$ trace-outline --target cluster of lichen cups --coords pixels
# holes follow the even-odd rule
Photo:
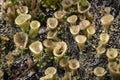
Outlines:
[[[108,59],[108,68],[113,80],[119,80],[120,78],[120,69],[119,71],[120,67],[120,64],[118,63],[117,62],[117,57],[120,55],[117,53],[120,53],[116,50],[118,49],[113,48],[109,48],[108,50],[107,48],[106,55]],[[96,75],[99,80],[104,80],[104,77],[107,71],[103,68],[101,67],[96,67],[94,70],[94,74]],[[103,47],[101,47],[101,54],[102,52],[105,53],[105,48]]]
[[[110,35],[108,34],[109,28],[112,23],[114,19],[114,18],[110,13],[110,8],[108,7],[104,9],[105,13],[103,17],[102,16],[100,20],[103,27],[103,30],[101,34],[100,35],[100,39],[99,44],[96,50],[97,50],[98,57],[99,57],[104,53],[105,53],[106,50],[105,47],[107,44],[110,38]]]
[[[78,60],[74,59],[69,59],[66,57],[64,58],[62,58],[59,63],[59,65],[65,69],[65,72],[63,77],[61,78],[58,77],[57,73],[57,69],[54,67],[48,67],[45,71],[45,76],[41,77],[40,80],[60,80],[58,79],[65,80],[77,80],[76,77],[72,77],[74,74],[75,76],[75,73],[80,66],[80,64]]]
[[[54,57],[58,60],[57,61],[61,67],[63,67],[66,72],[65,73],[64,78],[63,76],[62,80],[68,80],[72,78],[72,75],[69,76],[65,74],[69,74],[67,73],[71,74],[72,73],[67,71],[70,70],[73,72],[77,70],[80,66],[79,67],[79,62],[75,59],[74,58],[73,62],[71,58],[71,62],[68,57],[65,57],[68,47],[66,43],[67,42],[61,41],[60,42],[58,38],[57,37],[57,26],[59,22],[60,24],[63,17],[65,14],[61,14],[60,12],[62,11],[58,11],[54,13],[55,18],[48,18],[47,23],[47,27],[48,27],[47,29],[49,30],[47,35],[47,39],[43,41],[43,45],[47,48],[48,51],[53,53]],[[72,65],[75,64],[75,66]],[[71,63],[72,62],[74,63]]]
[[[105,14],[104,15],[100,20],[102,24],[103,28],[103,30],[99,37],[100,37],[99,40],[100,40],[97,49],[96,47],[97,54],[99,58],[104,54],[102,53],[106,53],[106,55],[108,59],[108,68],[113,80],[119,80],[120,78],[119,63],[117,63],[117,58],[118,60],[117,56],[118,58],[119,54],[118,50],[114,48],[110,48],[106,49],[106,46],[109,41],[110,37],[109,33],[108,35],[109,31],[109,28],[112,23],[114,19],[114,18],[110,13],[110,8],[108,7],[104,9]],[[94,69],[94,73],[100,80],[104,80],[104,77],[106,73],[106,70],[105,69],[101,67],[98,67]]]
[[[104,52],[105,54],[105,50],[106,51],[106,55],[108,59],[108,68],[113,80],[119,80],[120,78],[120,73],[119,68],[120,70],[120,64],[116,62],[119,62],[117,61],[118,59],[119,53],[117,49],[113,48],[108,48],[107,51],[106,50],[104,47],[100,47],[102,48],[98,47],[101,49],[98,49],[102,51],[99,51],[99,58]],[[99,80],[104,80],[104,77],[106,73],[106,70],[105,69],[101,67],[98,67],[94,69],[94,73],[97,77]]]
[[[98,50],[98,54],[100,54],[100,55],[103,54],[105,52],[105,46],[108,43],[110,36],[108,33],[109,28],[113,21],[114,19],[114,17],[110,14],[110,9],[109,8],[105,8],[105,12],[107,13],[100,20],[103,27],[103,28],[104,29],[103,32],[100,34],[100,42],[99,42],[99,46],[98,47],[99,48]],[[102,48],[100,49],[100,47]],[[100,50],[99,50],[100,49]],[[100,51],[100,52],[99,52]]]
[[[109,36],[108,31],[110,25],[112,22],[114,18],[112,15],[108,14],[107,14],[101,18],[101,22],[104,28],[103,32],[100,34],[100,39],[99,44],[96,50],[97,50],[98,57],[99,57],[104,53],[105,53],[106,50],[105,47],[107,44],[110,38],[110,34]]]
[[[70,4],[66,4],[66,0],[63,0],[62,2],[63,10],[59,10],[54,13],[54,17],[51,17],[47,19],[47,31],[48,29],[47,39],[44,40],[43,43],[39,41],[35,41],[33,42],[29,45],[29,49],[31,52],[34,58],[34,60],[40,61],[42,57],[44,48],[43,48],[44,46],[46,50],[47,48],[48,53],[53,53],[53,55],[57,60],[57,61],[61,67],[63,67],[65,71],[64,78],[63,76],[62,80],[76,80],[76,77],[73,78],[72,76],[77,74],[77,70],[80,66],[80,64],[78,60],[74,59],[69,59],[68,57],[66,58],[65,56],[67,52],[68,47],[66,43],[67,42],[61,41],[60,42],[58,38],[57,37],[57,30],[58,24],[62,22],[63,17],[67,14],[66,9],[72,5],[74,5],[73,4],[72,0],[67,2],[70,2]],[[18,14],[19,14],[17,18],[16,16],[15,22],[21,29],[23,32],[16,33],[14,37],[14,41],[17,47],[21,49],[25,49],[27,45],[28,41],[28,37],[31,37],[29,38],[33,39],[37,36],[40,25],[41,25],[40,22],[35,20],[31,21],[31,16],[32,15],[28,14],[28,8],[25,6],[23,6],[22,10],[20,9],[17,10]],[[70,31],[72,35],[73,35],[75,40],[78,44],[80,50],[82,51],[84,47],[84,45],[87,39],[87,37],[89,38],[91,36],[95,33],[95,29],[89,20],[82,20],[79,25],[76,25],[77,19],[78,21],[78,16],[76,15],[72,15],[67,18],[67,22],[71,23],[70,24]],[[48,67],[45,71],[45,76],[40,78],[40,80],[57,80],[58,78],[57,74],[57,70],[53,67]],[[80,30],[82,30],[84,34],[85,35],[80,35]],[[20,36],[23,35],[25,36]],[[84,14],[83,12],[82,14]]]
[[[118,50],[114,48],[109,48],[108,50],[107,48],[106,55],[108,58],[108,68],[113,80],[119,80],[120,78],[120,64],[116,62],[119,62],[116,60],[120,59],[118,58],[119,54]]]
[[[76,23],[78,19],[77,15],[72,15],[67,18],[67,22],[69,22],[70,26],[70,31],[73,36],[79,47],[79,50],[82,51],[84,47],[85,42],[86,44],[87,39],[90,39],[92,35],[93,36],[94,35],[96,31],[94,26],[90,21],[85,19],[85,20],[80,21],[80,22],[77,26]],[[81,32],[84,34],[80,34],[80,30]]]
[[[67,18],[67,22],[69,22],[70,26],[70,31],[73,36],[79,47],[79,50],[82,51],[84,47],[85,42],[86,44],[87,39],[88,39],[93,35],[94,35],[96,31],[94,26],[91,21],[90,18],[89,19],[87,15],[90,15],[88,13],[90,9],[91,5],[87,0],[81,0],[79,3],[79,1],[75,3],[77,6],[78,12],[81,16],[80,17],[80,23],[78,24],[76,24],[78,19],[78,16],[76,15],[72,15]],[[83,18],[81,20],[81,17],[85,17]],[[79,34],[82,32],[84,34]],[[82,9],[83,7],[84,9],[85,10]],[[79,5],[80,4],[82,5]]]
[[[118,50],[114,48],[109,48],[106,53],[107,58],[108,56],[108,63],[109,61],[108,66],[109,71],[112,76],[112,79],[115,80],[119,80],[120,78],[120,63],[117,63],[117,58],[119,54]]]
[[[103,53],[105,53],[106,50],[105,47],[107,44],[109,40],[110,36],[106,33],[105,34],[104,32],[100,34],[100,38],[98,39],[100,39],[99,44],[96,50],[97,50],[97,53],[98,57],[101,57]]]
[[[29,34],[31,38],[35,38],[37,36],[40,25],[40,22],[35,20],[34,20],[30,22],[31,15],[29,14],[23,13],[25,14],[21,14],[15,19],[15,23],[20,27],[23,32],[28,33],[29,33]],[[29,29],[30,27],[30,31]]]
[[[103,22],[101,21],[104,25],[102,26],[104,26],[104,30],[103,31],[100,35],[99,47],[98,45],[97,50],[98,57],[101,57],[102,54],[106,52],[106,55],[108,59],[108,67],[109,71],[112,76],[112,79],[115,80],[119,80],[120,79],[119,75],[120,76],[119,68],[120,68],[118,63],[117,65],[117,57],[119,56],[118,52],[119,53],[117,49],[113,48],[109,48],[106,50],[105,46],[106,46],[108,42],[110,37],[108,33],[108,30],[110,25],[113,20],[114,19],[112,15],[108,14],[102,17],[102,18],[106,20],[105,23],[103,19]],[[101,79],[101,76],[99,76],[94,73],[98,78],[100,78],[100,80],[102,79],[103,80],[104,80],[103,77],[105,74],[104,75],[105,69],[103,73],[104,74]],[[109,20],[106,18],[111,18]]]
[[[88,38],[91,37],[95,32],[95,28],[91,24],[89,20],[82,20],[79,25],[76,25],[76,22],[78,18],[77,15],[72,15],[68,17],[67,20],[70,24],[71,25],[70,30],[71,33],[74,37],[77,43],[78,43],[79,49],[81,49],[82,52],[85,43],[87,39],[88,36]],[[37,20],[29,21],[31,20],[31,16],[32,15],[28,14],[28,7],[26,6],[21,6],[18,10],[17,8],[17,13],[20,14],[16,17],[15,22],[21,29],[23,32],[28,33],[30,38],[35,38],[37,36],[40,25],[40,22],[36,21]],[[47,39],[49,40],[45,40],[43,44],[45,47],[49,47],[44,43],[48,43],[46,41],[50,40],[54,42],[53,40],[57,40],[57,31],[58,21],[59,23],[67,12],[64,10],[66,9],[73,5],[74,4],[74,5],[77,5],[77,3],[75,4],[73,3],[73,0],[68,1],[64,0],[60,3],[62,4],[63,10],[59,11],[56,11],[54,14],[55,18],[53,17],[47,19],[47,28],[49,31],[47,35]],[[83,10],[82,14],[84,14],[89,11],[90,5],[91,4],[87,1],[83,2],[85,1],[80,1],[82,2],[78,2],[78,3],[82,4],[83,7],[89,6],[88,7],[84,12]],[[79,35],[80,30],[82,30],[85,35],[86,36],[82,35]],[[80,9],[82,8],[80,7],[78,7],[78,11],[81,15]]]
[[[119,72],[120,66],[119,62],[118,64],[117,62],[117,58],[119,55],[119,54],[118,50],[114,48],[110,48],[106,49],[106,46],[109,41],[110,37],[109,33],[108,35],[109,28],[112,23],[114,19],[114,18],[110,13],[110,8],[108,7],[104,9],[105,14],[104,15],[100,20],[102,24],[103,28],[103,30],[101,34],[100,35],[100,39],[99,44],[96,50],[97,50],[97,54],[99,58],[100,57],[104,54],[103,53],[107,52],[106,53],[106,55],[108,59],[108,68],[110,73],[112,77],[112,80],[119,80],[120,79],[119,75],[120,77],[120,70]],[[101,70],[99,69],[100,71],[98,73],[100,72],[100,74],[97,74],[96,72],[99,67],[98,66],[96,70],[96,68],[94,69],[94,73],[100,80],[104,80],[104,77],[106,73],[105,69],[103,68],[101,66]]]
[[[79,48],[80,52],[83,52],[85,44],[87,41],[91,40],[92,36],[95,34],[96,30],[95,25],[94,23],[92,14],[89,13],[90,7],[91,9],[91,5],[87,0],[83,0],[74,2],[76,0],[62,0],[61,4],[62,6],[62,10],[60,10],[56,11],[53,15],[53,17],[48,18],[46,22],[47,24],[46,26],[48,31],[46,39],[42,42],[38,40],[33,40],[37,37],[41,24],[39,21],[32,19],[33,17],[34,16],[29,13],[29,10],[27,6],[22,6],[18,8],[16,12],[17,12],[18,15],[15,20],[15,24],[23,31],[21,32],[17,32],[13,37],[15,45],[16,45],[17,49],[24,50],[28,48],[29,45],[29,50],[30,50],[34,58],[34,61],[41,61],[43,54],[44,56],[43,51],[44,53],[46,49],[49,54],[47,54],[51,57],[54,57],[54,59],[57,59],[57,63],[55,64],[59,64],[65,71],[64,76],[61,78],[59,79],[64,80],[77,80],[76,77],[72,77],[75,76],[76,76],[78,68],[80,68],[80,62],[76,59],[71,58],[67,56],[66,58],[66,55],[68,48],[69,47],[66,42],[61,40],[57,37],[59,24],[60,25],[64,25],[62,19],[63,21],[64,16],[67,16],[66,23],[67,21],[70,25],[69,29],[71,34],[73,35],[73,37],[77,44]],[[115,62],[117,59],[118,53],[117,49],[113,48],[110,48],[106,50],[106,48],[105,48],[109,40],[110,36],[108,33],[109,26],[110,26],[114,18],[110,13],[109,9],[105,11],[107,12],[106,13],[100,20],[104,29],[102,33],[100,34],[99,39],[100,40],[97,49],[96,47],[96,51],[99,58],[102,54],[106,52],[106,56],[108,57],[108,63],[109,61],[108,68],[114,80],[119,80],[120,78],[120,72],[119,67],[120,69],[120,64],[118,64]],[[41,77],[40,80],[59,80],[58,74],[57,73],[57,69],[54,67],[48,67],[45,71],[45,76]],[[102,67],[96,67],[93,72],[97,77],[98,79],[103,80],[105,75],[107,71]],[[76,5],[77,7],[77,13],[81,15],[80,16],[73,14],[71,15],[68,9],[73,5]],[[29,44],[29,38],[32,39]],[[1,79],[3,75],[0,75],[0,79]],[[28,5],[29,7],[29,3],[25,3]],[[80,21],[78,25],[77,21]],[[36,0],[39,1],[41,2],[41,0]],[[1,74],[2,74],[1,70],[0,73]],[[62,27],[65,28],[65,26]]]
[[[3,1],[2,6],[2,13],[6,16],[4,16],[6,21],[12,26],[15,26],[14,21],[17,16],[17,15],[25,13],[29,13],[30,14],[32,18],[34,18],[38,15],[36,14],[39,14],[40,10],[39,8],[41,3],[41,0],[24,0],[26,1],[23,0],[19,1],[15,0],[17,1],[13,0],[15,1],[5,0],[7,1]],[[21,5],[21,1],[22,3],[25,5]]]
[[[80,67],[80,63],[79,62],[77,59],[70,59],[67,57],[62,58],[59,62],[59,65],[64,68],[65,71],[68,72],[71,70],[73,76],[74,73],[75,75],[76,70]]]
[[[63,67],[65,69],[64,77],[62,78],[62,80],[78,80],[76,79],[76,76],[74,76],[75,75],[77,74],[77,70],[78,70],[78,68],[80,68],[80,64],[79,61],[76,59],[63,58],[63,59],[61,59],[60,63],[59,63],[61,67]],[[72,77],[73,75],[74,77]]]

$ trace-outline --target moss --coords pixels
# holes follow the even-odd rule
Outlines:
[[[55,8],[59,0],[45,0],[43,1],[45,5],[49,8]]]
[[[80,0],[81,5],[85,7],[86,6],[88,6],[88,4],[87,0]]]

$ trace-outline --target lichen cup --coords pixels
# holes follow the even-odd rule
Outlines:
[[[78,69],[79,67],[80,69],[80,64],[78,60],[76,59],[70,59],[68,62],[69,69],[71,70],[72,74],[72,75],[76,74],[76,73]]]
[[[72,15],[67,18],[67,22],[69,22],[71,26],[76,25],[76,22],[78,18],[77,15]]]
[[[105,46],[108,42],[110,37],[109,34],[105,33],[101,33],[100,36],[100,40],[99,44],[103,46]]]
[[[71,0],[62,0],[61,4],[64,10],[68,8],[73,5],[73,1]]]
[[[41,42],[40,41],[36,41],[32,43],[29,45],[30,52],[31,51],[32,52],[34,57],[35,57],[36,60],[40,60],[43,52],[43,46]]]
[[[49,39],[45,39],[43,42],[43,44],[49,53],[52,53],[54,48],[55,48],[55,47],[57,43],[57,42]]]
[[[20,15],[21,14],[27,14],[28,12],[28,7],[26,6],[22,6],[17,9],[17,13]]]
[[[40,78],[39,80],[53,80],[53,75],[49,74],[50,75],[46,75]]]
[[[29,35],[31,39],[32,37],[32,39],[36,37],[38,34],[39,29],[41,24],[40,23],[39,21],[35,20],[33,22],[32,20],[30,24],[30,28]]]
[[[56,45],[56,46],[53,51],[54,56],[59,60],[63,57],[64,57],[64,56],[67,51],[67,45],[63,40],[62,42],[58,42]]]
[[[99,80],[104,80],[104,77],[107,72],[103,67],[96,67],[94,70],[94,75],[96,75],[98,79]]]
[[[117,49],[111,48],[109,48],[106,53],[107,58],[108,56],[108,61],[115,61],[118,55],[118,53]]]
[[[48,17],[47,22],[48,29],[53,30],[55,30],[56,29],[58,24],[58,20],[55,18],[49,18]]]
[[[59,20],[57,21],[61,21],[63,18],[65,14],[65,11],[61,10],[57,11],[54,13],[55,18]]]
[[[26,33],[22,32],[18,32],[13,36],[14,42],[17,48],[18,47],[20,49],[26,49],[26,48],[28,41],[28,35]]]
[[[87,37],[83,35],[77,35],[76,37],[75,35],[75,40],[77,43],[80,51],[82,51],[84,47],[85,42],[87,41]]]
[[[90,38],[94,35],[96,31],[94,26],[89,26],[87,29],[87,37]]]
[[[58,31],[56,30],[52,31],[54,30],[50,31],[47,33],[47,39],[56,40],[57,40],[57,35]]]
[[[97,54],[97,56],[100,58],[103,54],[103,52],[104,54],[106,50],[105,47],[104,47],[100,45],[96,48]]]
[[[54,67],[49,67],[44,71],[46,72],[44,72],[46,76],[48,75],[52,75],[52,80],[57,80],[57,69]]]
[[[87,36],[87,29],[90,25],[91,24],[89,20],[83,20],[79,23],[80,29],[80,31],[81,29],[85,36],[86,34]]]
[[[114,15],[113,17],[111,14],[107,14],[100,19],[100,20],[104,28],[104,32],[106,32],[107,33],[110,25],[111,25],[114,19]]]
[[[75,36],[79,34],[80,30],[80,26],[78,25],[74,26],[71,26],[70,29],[71,34],[75,37]]]
[[[112,77],[112,80],[120,80],[120,64],[119,64],[115,62],[109,62],[108,64],[108,68],[110,73]]]
[[[29,14],[20,14],[20,15],[16,17],[15,22],[21,29],[23,32],[28,32],[29,30],[30,23],[31,15]]]
[[[81,14],[86,13],[90,10],[91,6],[91,4],[86,0],[81,0],[81,2],[77,2],[77,8],[79,13]],[[80,6],[80,4],[81,4],[81,5]]]
[[[64,57],[59,61],[59,65],[64,68],[64,69],[66,73],[69,69],[68,64],[69,58],[68,57]]]

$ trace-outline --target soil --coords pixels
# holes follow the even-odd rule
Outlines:
[[[106,49],[111,48],[116,48],[119,52],[120,50],[120,4],[118,0],[89,0],[92,6],[90,13],[94,14],[95,18],[94,20],[96,29],[96,33],[85,45],[85,47],[83,52],[81,55],[79,49],[69,30],[70,25],[68,24],[70,23],[65,22],[66,27],[66,31],[63,31],[63,32],[59,30],[58,37],[59,38],[67,43],[68,47],[68,50],[66,54],[68,56],[71,58],[76,58],[80,63],[80,67],[78,70],[78,76],[81,77],[77,79],[80,80],[96,80],[96,76],[94,75],[92,71],[93,71],[95,67],[100,66],[106,69],[107,71],[107,73],[104,80],[112,80],[111,76],[107,67],[108,61],[105,53],[101,56],[103,57],[98,58],[96,54],[97,54],[95,47],[99,46],[98,45],[99,40],[98,36],[99,36],[103,29],[103,28],[100,22],[100,19],[103,15],[99,12],[102,10],[106,7],[111,7],[111,12],[110,12],[114,17],[115,18],[112,24],[109,29],[110,39],[106,47]],[[13,40],[13,35],[17,32],[22,31],[17,27],[13,27],[6,23],[7,22],[3,19],[4,20],[0,20],[0,35],[4,36],[10,39],[9,41],[4,41],[0,40],[0,69],[3,70],[4,74],[4,80],[39,80],[40,77],[44,76],[44,71],[47,67],[52,66],[56,67],[57,68],[57,72],[60,77],[63,76],[64,72],[65,72],[64,69],[59,66],[59,64],[52,60],[54,59],[49,57],[49,52],[47,55],[45,51],[42,53],[45,54],[40,62],[36,62],[33,60],[33,56],[31,54],[27,49],[23,52],[21,51],[22,54],[14,58],[13,63],[12,65],[8,66],[7,65],[5,57],[9,52],[15,50],[15,46]],[[46,38],[47,34],[47,30],[43,33],[38,35],[36,39],[34,40],[40,40],[42,43]],[[50,10],[49,13],[50,11],[49,15],[42,7],[44,13],[47,15],[46,17],[46,18],[54,15],[52,13],[56,11],[54,10]],[[34,63],[29,65],[28,65],[28,62]],[[45,23],[43,23],[43,28],[45,27]],[[38,66],[37,64],[42,65],[44,66]]]

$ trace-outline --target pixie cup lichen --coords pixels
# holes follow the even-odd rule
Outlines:
[[[16,17],[15,22],[21,29],[22,31],[27,32],[29,31],[29,27],[30,23],[31,15],[27,14],[20,14],[20,15]]]
[[[77,15],[72,15],[67,18],[67,22],[69,22],[71,26],[76,25],[76,22],[78,18]]]
[[[25,49],[27,45],[28,41],[28,35],[26,33],[22,32],[18,32],[14,35],[13,40],[14,38],[14,42],[16,46],[17,47],[21,49]]]
[[[118,52],[117,49],[111,48],[107,50],[106,54],[108,58],[109,61],[115,61],[117,56],[118,56]]]
[[[52,80],[56,80],[57,78],[57,69],[54,67],[49,67],[45,70],[44,74],[45,72],[45,75],[52,75],[52,77],[53,75]]]
[[[71,0],[62,0],[61,4],[64,10],[65,9],[66,9],[73,5],[73,1]]]
[[[80,51],[82,51],[84,47],[84,45],[87,39],[87,37],[83,35],[77,35],[75,38],[75,40],[77,43]]]
[[[38,57],[38,58],[42,56],[43,48],[43,46],[41,42],[40,41],[36,41],[32,43],[29,45],[30,52],[31,51],[32,52],[34,57]]]
[[[45,39],[43,42],[43,44],[49,52],[52,52],[56,45],[56,42],[52,40],[49,39]]]
[[[22,6],[18,8],[17,11],[18,14],[27,14],[28,12],[28,7],[26,6]]]
[[[57,38],[57,32],[59,31],[55,30],[53,31],[49,31],[47,34],[47,39],[56,40]]]
[[[53,75],[49,74],[50,75],[46,75],[40,78],[39,80],[53,80]]]
[[[80,31],[80,26],[76,25],[77,26],[71,26],[70,29],[71,34],[74,36],[78,35]]]
[[[80,29],[80,31],[81,29],[85,36],[86,34],[87,36],[87,31],[86,30],[90,25],[91,24],[89,20],[83,20],[79,23]]]
[[[120,64],[115,62],[109,62],[108,64],[108,68],[112,77],[112,80],[120,80]]]
[[[77,70],[80,66],[79,61],[75,59],[72,59],[68,61],[69,67],[71,70]]]
[[[99,80],[105,80],[103,78],[107,72],[103,67],[96,67],[94,70],[94,75],[96,75],[98,79]]]
[[[59,20],[57,21],[61,21],[63,18],[65,14],[65,11],[61,10],[57,11],[54,13],[55,18]]]
[[[59,63],[60,66],[64,68],[65,71],[69,70],[68,69],[68,64],[69,58],[67,57],[65,57],[61,59]]]
[[[48,67],[45,71],[45,75],[50,75],[48,74],[54,75],[58,72],[57,71],[55,67]]]
[[[100,46],[102,45],[99,45],[96,50],[97,52],[97,56],[100,57],[104,54],[102,53],[105,53],[106,50],[105,47]]]
[[[109,34],[105,33],[101,33],[100,36],[100,43],[99,44],[103,46],[105,46],[108,42],[110,37]]]
[[[76,59],[72,59],[68,61],[68,65],[71,71],[72,71],[72,75],[74,75],[76,72],[79,67],[80,69],[80,64],[78,60]]]
[[[47,25],[50,30],[52,30],[56,29],[58,24],[58,20],[55,18],[48,18],[47,21]]]
[[[104,11],[106,14],[110,14],[111,8],[110,7],[106,7],[105,6]]]
[[[114,19],[114,17],[112,15],[108,14],[104,16],[100,19],[100,20],[103,26],[105,27],[109,26]]]
[[[107,14],[100,19],[100,20],[104,28],[104,32],[108,32],[108,29],[109,27],[112,23],[114,19],[114,15],[113,17],[111,14]]]
[[[30,25],[30,29],[29,34],[30,38],[35,38],[38,34],[39,29],[41,24],[40,23],[39,21],[35,20],[31,22]]]
[[[91,4],[86,0],[81,0],[81,1],[77,3],[77,6],[78,12],[82,14],[88,12],[90,9],[91,8]]]
[[[94,26],[89,26],[87,29],[87,37],[90,38],[92,38],[90,37],[94,35],[96,31]]]
[[[67,51],[67,45],[63,40],[62,42],[58,42],[56,45],[56,46],[53,51],[54,56],[58,58],[62,58],[64,56]]]
[[[90,21],[88,20],[82,20],[79,24],[81,30],[83,30],[87,29],[90,25]]]

